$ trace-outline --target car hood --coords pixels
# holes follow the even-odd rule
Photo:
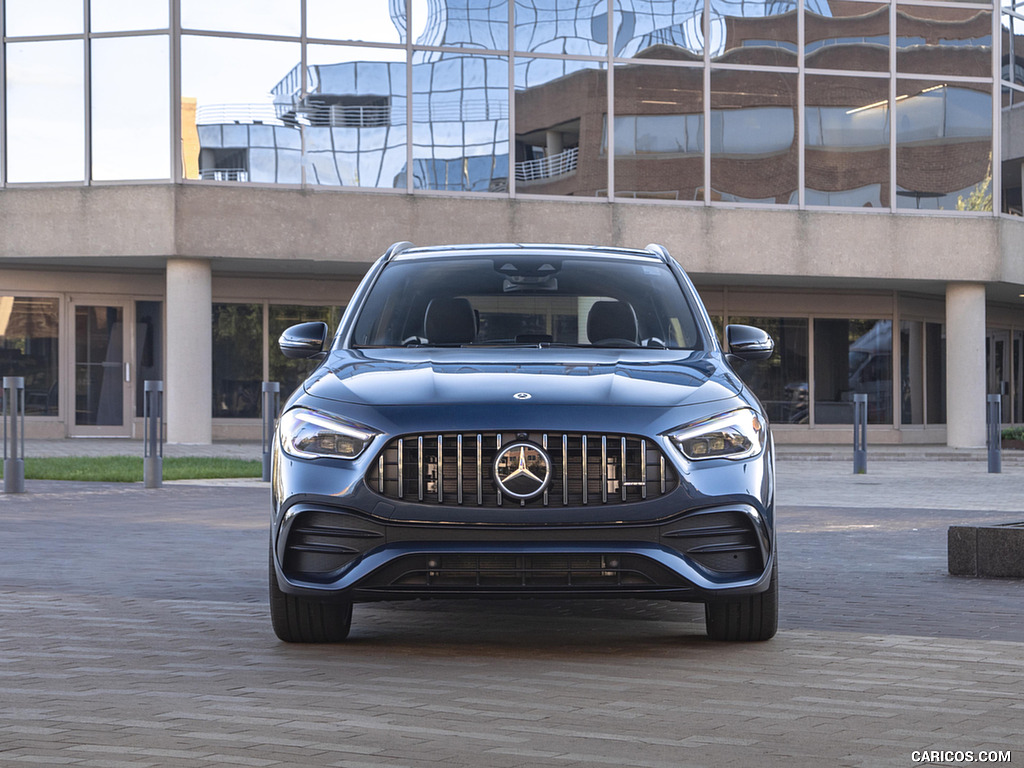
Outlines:
[[[671,350],[621,350],[558,348],[417,348],[346,351],[335,351],[304,384],[305,391],[318,398],[374,406],[506,404],[520,399],[547,405],[643,406],[664,407],[713,401],[735,396],[744,386],[717,354]]]

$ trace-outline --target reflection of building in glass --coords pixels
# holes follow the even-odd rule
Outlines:
[[[200,109],[201,178],[215,180],[455,191],[502,192],[509,188],[509,115],[515,112],[514,177],[521,193],[600,196],[608,195],[608,137],[614,134],[615,196],[700,201],[707,195],[714,201],[800,205],[799,103],[796,74],[762,69],[797,65],[796,8],[784,3],[714,3],[710,9],[710,59],[739,69],[715,69],[705,95],[699,4],[637,0],[619,7],[610,24],[604,2],[533,1],[516,5],[513,105],[509,105],[508,58],[469,51],[416,50],[410,63],[363,61],[297,66],[273,88],[275,114],[229,114]],[[803,204],[811,206],[953,209],[990,175],[992,125],[990,87],[980,82],[898,80],[894,114],[890,114],[889,78],[807,75],[803,83]],[[914,8],[897,12],[896,57],[903,71],[985,78],[991,50],[990,12],[930,13]],[[890,61],[888,6],[847,3],[839,14],[826,5],[808,4],[805,65],[819,70],[885,72]],[[421,45],[501,49],[509,31],[506,6],[433,2]],[[608,68],[600,62],[537,55],[607,56],[610,28],[616,57],[633,59],[615,66],[613,132],[607,125]],[[896,131],[896,190],[890,190],[890,137]],[[711,155],[710,179],[704,180],[704,152]]]

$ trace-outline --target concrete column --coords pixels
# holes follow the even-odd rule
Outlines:
[[[211,265],[207,259],[167,259],[166,272],[166,356],[164,374],[167,429],[168,443],[210,444],[212,440],[212,396]]]
[[[546,143],[545,156],[550,157],[559,154],[563,151],[563,137],[560,131],[546,130]]]
[[[946,331],[947,445],[958,448],[983,447],[986,441],[986,300],[985,285],[976,283],[948,283],[946,289]]]

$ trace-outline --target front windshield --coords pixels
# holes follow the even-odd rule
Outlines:
[[[699,349],[703,346],[694,313],[672,271],[663,262],[605,258],[565,258],[554,256],[515,254],[482,258],[419,259],[393,262],[385,268],[371,291],[356,322],[352,343],[358,347],[543,345]]]

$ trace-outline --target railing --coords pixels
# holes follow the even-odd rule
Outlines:
[[[199,173],[200,180],[213,181],[224,181],[245,182],[249,181],[249,174],[247,169],[231,168],[229,169],[201,169]]]
[[[283,124],[276,113],[273,104],[265,103],[227,103],[223,104],[207,104],[198,106],[196,112],[196,125],[225,124],[266,124],[279,125]]]
[[[390,105],[325,105],[310,103],[302,104],[236,103],[232,104],[209,104],[198,106],[196,113],[196,125],[234,124],[303,125],[345,127],[365,127],[402,126],[407,124],[404,103],[395,108]],[[412,118],[414,123],[507,120],[509,116],[508,103],[499,99],[464,99],[458,102],[430,100],[422,95],[414,95]]]
[[[387,105],[313,105],[301,106],[296,111],[298,120],[305,118],[306,123],[315,126],[346,127],[379,127],[392,125],[391,107]],[[287,121],[287,116],[281,116]]]
[[[516,180],[524,182],[533,181],[553,178],[574,172],[577,168],[578,152],[578,147],[574,147],[555,155],[528,161],[516,163]]]

